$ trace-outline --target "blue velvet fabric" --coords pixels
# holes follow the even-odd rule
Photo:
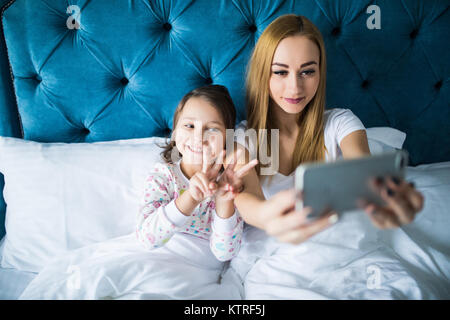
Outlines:
[[[8,61],[6,48],[2,30],[0,29],[1,36],[0,39],[0,136],[21,137],[20,124],[18,117],[17,107],[15,102],[14,93],[11,77],[10,69]],[[4,177],[0,172],[0,240],[5,233],[5,228],[4,224],[6,207],[2,194],[4,185]],[[0,0],[0,8],[6,5],[9,0]]]
[[[450,160],[450,90],[449,86],[450,56],[450,13],[448,0],[285,0],[115,0],[32,0],[14,0],[4,7],[2,20],[5,42],[0,44],[0,134],[45,142],[85,142],[167,135],[172,125],[172,115],[180,98],[191,89],[209,83],[221,84],[228,87],[238,109],[237,121],[245,118],[244,93],[244,75],[249,56],[260,34],[269,23],[282,14],[293,13],[304,15],[314,22],[323,34],[326,45],[328,62],[327,81],[327,107],[350,108],[362,121],[366,127],[391,126],[407,133],[406,145],[412,165]],[[373,13],[367,13],[368,6],[373,4],[380,8],[381,29],[369,29],[366,23]],[[77,5],[81,10],[78,28],[69,29],[67,22],[73,12],[67,13],[68,5]],[[5,43],[7,48],[13,79],[11,83]]]

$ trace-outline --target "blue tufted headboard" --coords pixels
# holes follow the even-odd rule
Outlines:
[[[450,58],[450,13],[448,0],[285,0],[133,0],[17,0],[9,1],[1,0],[3,38],[0,42],[0,135],[17,137],[44,142],[85,142],[166,135],[172,125],[172,114],[180,98],[191,89],[209,83],[223,84],[228,87],[238,109],[238,122],[245,117],[244,94],[244,73],[251,51],[260,34],[269,23],[282,14],[293,13],[304,15],[314,22],[322,32],[326,43],[328,63],[327,86],[327,104],[329,108],[340,107],[351,108],[367,127],[391,126],[407,133],[406,145],[412,165],[450,160]],[[381,29],[368,29],[367,20],[375,13],[366,9],[371,5],[378,5]],[[70,16],[78,12],[67,9],[72,4],[80,9],[80,18],[74,21]],[[4,202],[0,195],[0,212],[4,215]],[[4,180],[0,174],[0,191]]]

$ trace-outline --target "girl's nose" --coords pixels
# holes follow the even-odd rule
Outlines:
[[[201,144],[203,140],[203,134],[202,130],[195,130],[194,132],[194,136],[193,138],[195,143],[197,144]]]

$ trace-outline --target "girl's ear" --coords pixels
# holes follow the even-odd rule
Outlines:
[[[173,143],[175,146],[175,139],[176,131],[175,128],[172,132],[171,136],[170,137],[170,143]]]

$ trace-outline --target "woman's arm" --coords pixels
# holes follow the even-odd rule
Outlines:
[[[259,228],[264,229],[265,222],[263,217],[258,213],[263,211],[266,201],[260,185],[259,179],[255,169],[253,167],[246,175],[242,177],[243,185],[242,191],[235,197],[234,202],[235,205],[244,220],[249,224]],[[250,162],[250,155],[247,149],[238,143],[235,143],[234,153],[227,156],[225,162],[225,166],[229,165],[232,160],[239,150],[241,150],[240,157],[238,157],[236,166],[235,167],[235,171],[237,171]]]
[[[307,215],[311,212],[311,208],[306,207],[301,211],[295,211],[295,203],[296,199],[294,190],[284,190],[279,192],[266,200],[262,191],[256,171],[252,168],[247,175],[242,178],[244,183],[244,189],[235,199],[235,204],[243,219],[249,224],[266,231],[267,234],[276,238],[280,241],[295,244],[302,242],[336,222],[337,215],[333,212],[325,212],[323,217],[311,223],[305,224]],[[249,162],[249,153],[244,147],[235,145],[236,153],[238,148],[244,148],[237,166],[236,164],[237,171]],[[226,158],[225,164],[229,163]]]
[[[341,150],[344,158],[346,159],[357,158],[363,156],[370,155],[370,151],[368,143],[367,135],[365,130],[358,130],[349,134],[342,139],[340,145]]]

